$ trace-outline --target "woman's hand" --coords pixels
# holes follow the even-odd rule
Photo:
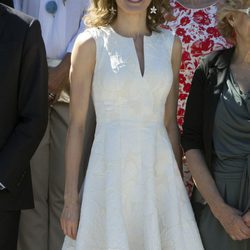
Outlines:
[[[61,220],[61,226],[64,233],[66,235],[75,240],[76,239],[79,221],[80,212],[80,208],[79,201],[75,201],[77,202],[65,203],[63,211],[61,217],[60,222]]]
[[[244,214],[242,218],[243,218],[243,220],[248,227],[250,227],[250,211],[248,211],[248,212]]]
[[[233,240],[242,240],[250,238],[250,229],[244,221],[242,214],[239,210],[233,208],[227,205],[225,205],[221,211],[219,215],[216,216],[216,217],[224,228],[225,230],[230,236]]]

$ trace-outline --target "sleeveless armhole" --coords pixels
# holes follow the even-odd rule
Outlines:
[[[162,36],[163,42],[166,46],[166,50],[168,51],[168,55],[170,59],[171,62],[172,56],[172,52],[175,39],[175,35],[170,31],[168,30],[162,29]]]
[[[95,67],[95,72],[97,68],[98,70],[99,64],[99,60],[98,60],[100,57],[100,40],[99,42],[100,36],[100,29],[96,27],[91,27],[93,28],[88,28],[83,32],[90,34],[90,35],[95,41],[96,47],[96,51],[95,62],[96,60]]]

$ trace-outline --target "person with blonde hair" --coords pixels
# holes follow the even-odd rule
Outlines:
[[[222,249],[233,250],[243,250],[250,249],[250,0],[226,0],[220,7],[218,14],[218,28],[224,37],[235,44],[233,48],[213,53],[203,60],[196,71],[194,76],[185,114],[182,141],[188,164],[197,187],[192,198],[202,240],[206,250]]]
[[[101,249],[138,250],[162,250],[175,249],[202,250],[203,248],[193,213],[178,167],[180,163],[180,153],[176,115],[178,92],[178,75],[181,57],[181,43],[168,31],[160,30],[159,25],[164,22],[163,14],[169,10],[168,0],[118,0],[114,1],[93,0],[85,20],[86,24],[91,27],[78,37],[73,50],[70,75],[71,83],[71,108],[66,153],[66,179],[64,208],[61,218],[62,229],[67,236],[62,250],[97,250]],[[84,185],[81,209],[78,193],[78,176],[83,149],[82,145],[89,100],[92,94],[97,120],[96,132]]]

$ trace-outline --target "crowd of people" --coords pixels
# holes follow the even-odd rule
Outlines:
[[[0,72],[1,76],[0,109],[1,114],[0,127],[0,250],[203,250],[250,250],[250,0],[24,0],[0,0]]]

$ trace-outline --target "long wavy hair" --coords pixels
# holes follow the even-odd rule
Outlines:
[[[236,43],[235,31],[228,21],[228,18],[235,10],[245,8],[250,5],[250,0],[225,0],[225,2],[224,3],[219,5],[219,7],[217,15],[218,23],[218,28],[222,35],[229,41],[233,43]]]
[[[117,11],[115,11],[115,14],[112,14],[111,10],[112,6],[115,10],[117,10],[117,4],[116,4],[115,0],[92,0],[89,8],[84,18],[85,23],[88,27],[92,27],[107,26],[111,24],[116,20],[117,16]],[[171,13],[171,8],[169,2],[169,0],[152,0],[147,10],[147,26],[150,31],[158,31],[158,26],[164,23],[165,21],[164,15],[165,16]],[[154,5],[157,10],[156,14],[150,14],[150,10]]]

